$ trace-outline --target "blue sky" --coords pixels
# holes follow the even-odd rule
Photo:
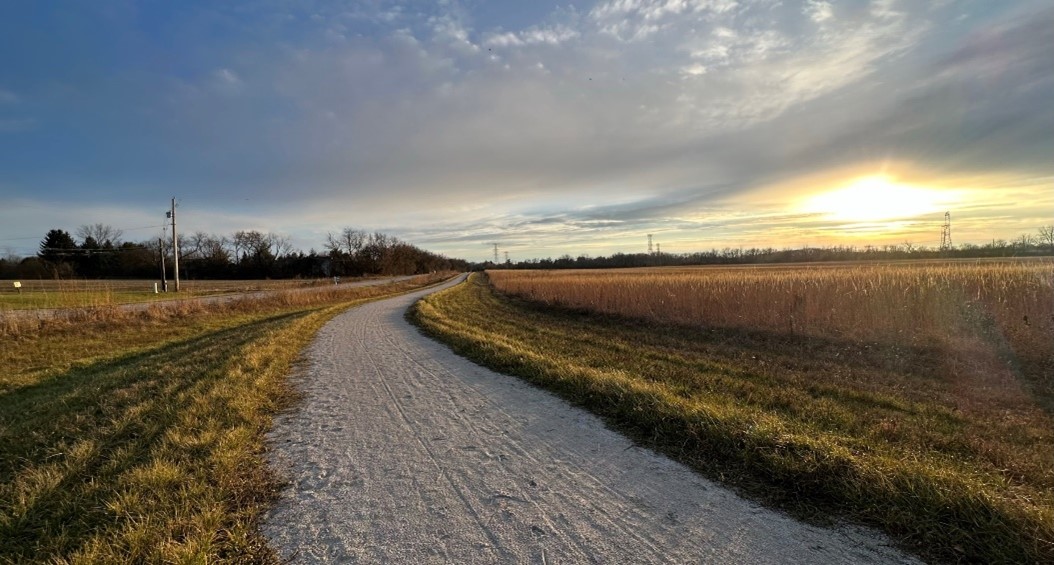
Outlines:
[[[1054,222],[1054,8],[1049,2],[632,0],[589,2],[334,2],[283,0],[255,2],[10,2],[0,9],[0,251],[30,255],[47,230],[100,222],[124,229],[127,241],[157,238],[169,198],[179,199],[182,230],[222,233],[252,228],[290,236],[298,247],[320,249],[326,233],[346,226],[386,231],[430,250],[477,261],[488,257],[486,242],[500,241],[513,258],[643,251],[649,232],[671,253],[727,246],[898,243],[937,245],[944,210],[951,209],[956,243],[1014,237]],[[814,196],[847,189],[875,214],[819,207]],[[905,203],[885,210],[890,198]]]

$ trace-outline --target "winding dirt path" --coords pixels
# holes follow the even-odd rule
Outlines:
[[[911,562],[878,534],[856,528],[825,529],[807,525],[743,499],[670,460],[643,449],[605,427],[597,418],[517,379],[495,373],[464,360],[422,335],[402,318],[407,307],[428,290],[350,309],[325,326],[307,353],[308,364],[298,382],[307,396],[298,409],[279,418],[272,434],[272,464],[292,482],[266,520],[262,530],[284,557],[296,562],[489,563],[865,563]]]

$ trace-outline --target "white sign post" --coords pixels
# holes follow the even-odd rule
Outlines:
[[[20,281],[14,281],[13,284],[14,287],[18,292],[20,295],[22,286]]]

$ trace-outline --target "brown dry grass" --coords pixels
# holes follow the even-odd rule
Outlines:
[[[962,383],[960,401],[980,409],[991,403],[995,396],[1001,406],[1016,400],[1030,404],[1036,396],[1050,406],[1054,391],[1054,262],[1049,261],[981,263],[828,265],[808,267],[648,269],[622,271],[602,270],[550,271],[489,271],[490,279],[499,292],[549,305],[616,315],[665,324],[758,331],[904,347],[924,347],[942,350],[948,365],[942,376]]]
[[[179,293],[174,292],[174,281],[169,281],[169,289],[173,291],[154,293],[155,280],[98,280],[76,279],[54,280],[50,279],[20,280],[21,288],[17,289],[13,286],[14,280],[0,280],[0,311],[8,310],[97,307],[140,302],[169,301],[194,297],[241,293],[314,288],[332,286],[333,281],[329,279],[239,280],[186,280],[181,282]]]
[[[94,324],[98,325],[157,324],[168,320],[197,315],[234,314],[279,307],[307,307],[352,298],[367,298],[391,293],[393,286],[336,286],[331,283],[323,285],[285,286],[284,290],[272,288],[265,292],[228,297],[219,297],[202,300],[173,300],[130,306],[104,300],[86,307],[65,309],[57,311],[0,311],[0,337],[30,338],[40,333],[74,327],[82,328]],[[451,273],[430,274],[410,278],[403,286],[408,288],[447,278]]]
[[[879,526],[929,558],[987,562],[1047,562],[1054,552],[1054,265],[1049,261],[1024,264],[866,265],[796,268],[530,272],[494,271],[470,285],[431,296],[417,305],[414,319],[463,353],[496,369],[526,377],[596,411],[645,444],[793,510],[810,513],[813,506],[844,513]]]
[[[419,277],[413,280],[371,287],[330,287],[317,292],[286,292],[218,304],[187,302],[131,311],[112,307],[78,310],[67,316],[8,326],[0,336],[0,563],[148,563],[279,562],[255,528],[280,483],[264,463],[264,435],[276,410],[289,406],[296,396],[286,379],[296,358],[321,325],[350,306],[381,296],[406,292],[436,281],[438,277]]]

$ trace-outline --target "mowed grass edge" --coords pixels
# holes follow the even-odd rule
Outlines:
[[[292,405],[297,396],[287,379],[302,350],[325,322],[354,305],[422,288],[436,279],[422,280],[336,292],[313,300],[295,296],[292,305],[282,300],[199,310],[158,319],[145,315],[43,328],[29,335],[9,335],[1,337],[3,369],[0,380],[0,562],[278,562],[257,531],[258,520],[281,484],[266,464],[264,437],[276,412]]]
[[[642,445],[658,450],[750,495],[804,517],[818,519],[833,514],[877,526],[923,557],[939,560],[977,562],[1054,562],[1054,514],[1049,487],[1034,500],[1008,498],[1014,487],[948,458],[928,457],[922,451],[912,456],[860,439],[847,440],[782,419],[777,411],[757,409],[757,397],[784,388],[772,375],[722,360],[699,359],[688,352],[694,342],[711,339],[698,331],[653,325],[616,317],[549,308],[496,294],[484,275],[475,274],[469,282],[418,301],[407,317],[462,355],[502,373],[519,376],[597,414]],[[893,398],[835,391],[808,390],[805,395],[825,396],[818,405],[839,412],[833,405],[842,397],[850,408],[872,402],[892,411],[920,411],[919,425],[940,426],[947,413],[923,406],[907,406]],[[762,400],[774,405],[795,402],[794,390],[789,395]],[[717,384],[701,393],[693,380],[708,380]],[[721,387],[735,388],[736,395],[723,394]]]

